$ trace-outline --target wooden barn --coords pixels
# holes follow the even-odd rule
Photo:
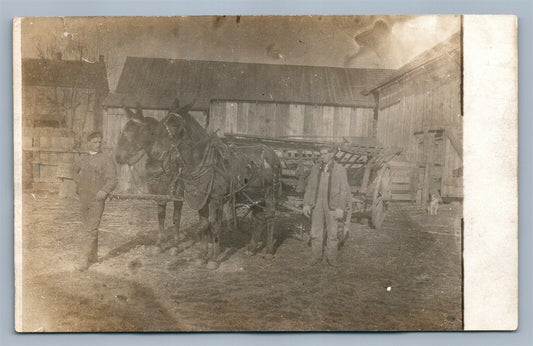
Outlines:
[[[442,197],[463,198],[462,169],[463,165],[462,156],[462,67],[461,35],[457,32],[446,40],[421,54],[376,86],[364,92],[365,95],[373,95],[376,101],[377,119],[377,139],[386,147],[398,147],[402,149],[401,158],[417,167],[415,180],[420,197],[424,203],[432,192],[439,192]]]
[[[182,105],[193,103],[192,113],[202,125],[221,136],[228,134],[257,135],[263,137],[365,137],[376,137],[377,125],[375,118],[375,101],[372,95],[363,95],[362,91],[393,74],[394,70],[372,69],[353,69],[326,67],[296,66],[210,61],[177,60],[128,57],[118,84],[117,92],[109,95],[104,102],[104,140],[109,148],[114,147],[126,119],[123,107],[140,104],[145,115],[160,119],[166,115],[168,108],[177,96]],[[121,176],[119,190],[132,190],[131,173],[127,167],[120,167]]]
[[[62,60],[59,52],[56,60],[42,59],[22,59],[22,108],[24,167],[24,182],[26,186],[40,184],[49,189],[53,189],[59,183],[58,176],[58,168],[63,164],[71,162],[74,156],[72,149],[82,146],[87,135],[92,131],[101,130],[103,117],[102,102],[109,92],[105,63],[102,56],[99,61],[94,63],[77,60]]]

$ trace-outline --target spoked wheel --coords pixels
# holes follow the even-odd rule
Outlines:
[[[384,221],[386,212],[383,200],[381,196],[377,197],[373,204],[372,209],[372,222],[373,226],[377,229],[381,229]]]
[[[390,200],[390,188],[388,182],[391,170],[389,166],[387,165],[381,168],[378,174],[372,200],[372,210],[371,208],[372,223],[376,229],[381,229],[385,218],[386,213],[385,200],[388,201]]]

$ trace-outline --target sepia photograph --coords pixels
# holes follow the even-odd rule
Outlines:
[[[20,54],[13,57],[20,67],[20,182],[20,228],[15,230],[16,330],[20,332],[129,332],[270,331],[453,331],[464,330],[464,247],[463,116],[464,112],[463,15],[240,16],[163,17],[23,17],[14,22],[20,36]]]

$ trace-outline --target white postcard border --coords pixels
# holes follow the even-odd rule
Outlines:
[[[463,19],[464,60],[463,64],[464,102],[464,266],[464,330],[515,330],[518,326],[518,118],[517,33],[517,17],[513,15],[465,15]]]

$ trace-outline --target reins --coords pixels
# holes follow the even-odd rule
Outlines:
[[[234,207],[236,206],[236,198],[237,194],[241,194],[249,203],[244,204],[251,210],[254,206],[265,210],[265,207],[261,205],[262,199],[254,201],[245,191],[258,177],[261,178],[258,173],[265,161],[265,147],[263,144],[238,147],[231,146],[221,141],[216,135],[209,135],[205,138],[195,141],[189,136],[188,140],[184,139],[179,139],[177,134],[173,132],[167,118],[163,123],[170,141],[170,147],[169,151],[174,150],[178,151],[175,155],[179,157],[184,167],[188,167],[189,172],[182,174],[177,178],[185,183],[189,188],[200,194],[210,194],[214,184],[210,183],[206,190],[194,183],[201,181],[206,174],[212,174],[211,181],[212,182],[216,174],[220,175],[227,182],[227,193],[216,197],[224,201],[231,201]],[[257,167],[251,166],[250,175],[246,177],[241,181],[240,176],[236,176],[231,172],[231,168],[225,166],[225,161],[234,157],[238,157],[237,148],[248,149],[256,148],[261,150],[260,159]],[[182,151],[194,148],[206,142],[208,142],[200,161],[196,166],[191,169],[191,164],[182,156]],[[273,180],[271,188],[274,195],[281,182],[277,179]],[[181,115],[174,113],[168,113],[183,121],[187,121]],[[262,184],[264,189],[265,183],[263,178]],[[186,148],[182,147],[185,145],[191,145]],[[236,216],[234,211],[234,221]]]

